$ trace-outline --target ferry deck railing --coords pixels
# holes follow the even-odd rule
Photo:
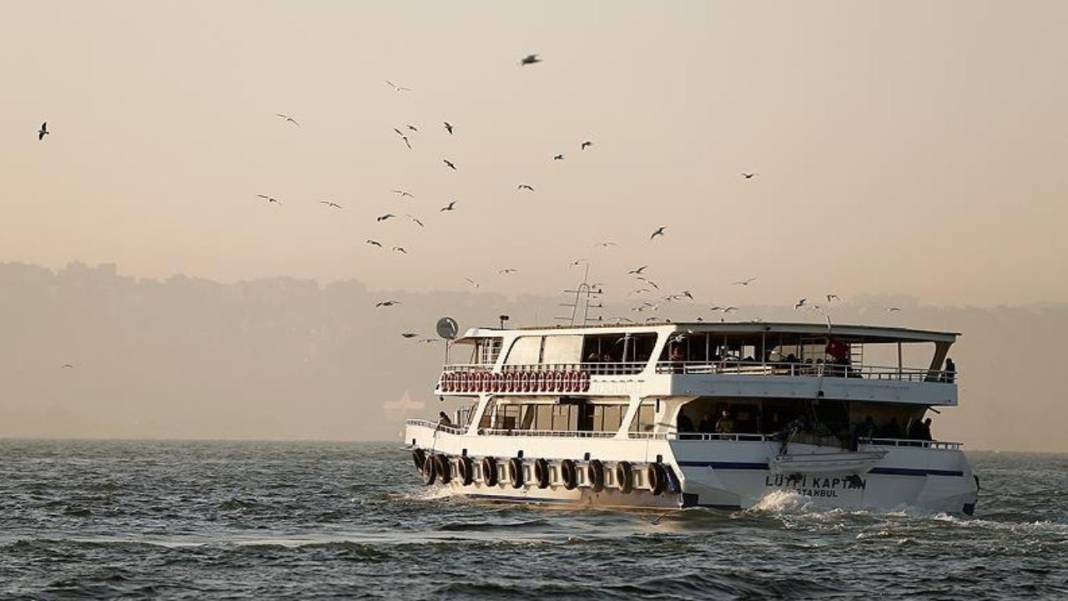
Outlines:
[[[501,373],[544,372],[548,371],[557,372],[581,371],[594,375],[631,375],[641,373],[647,366],[649,362],[587,362],[565,363],[517,364],[506,364],[501,367]],[[489,364],[448,364],[443,367],[443,372],[492,372],[496,366]]]
[[[774,434],[744,433],[642,432],[627,432],[627,438],[638,440],[722,441],[743,442],[760,442],[779,441]],[[611,438],[616,436],[616,431],[529,430],[496,428],[478,428],[478,435],[491,436],[561,438]],[[964,445],[960,442],[890,438],[861,438],[858,442],[865,445],[952,450],[959,450]],[[467,426],[449,426],[425,419],[408,419],[405,424],[425,427],[452,434],[464,434],[467,430]]]

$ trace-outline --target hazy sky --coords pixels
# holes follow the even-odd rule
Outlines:
[[[702,299],[734,303],[782,303],[819,294],[902,293],[936,304],[1068,302],[1068,167],[1068,3],[1060,2],[509,2],[3,2],[0,23],[0,260],[60,266],[72,260],[118,262],[123,273],[158,277],[180,272],[228,281],[278,274],[327,280],[356,277],[376,288],[463,288],[469,276],[491,291],[550,294],[577,279],[569,260],[591,258],[595,277],[626,291],[625,269],[648,263],[650,275],[670,289],[690,289]],[[410,152],[391,129],[415,124]],[[761,278],[747,289],[724,285],[747,275]],[[47,118],[52,134],[39,144],[35,129]],[[537,52],[545,62],[520,68],[518,60]],[[281,207],[261,202],[257,192],[283,199]],[[649,242],[652,229],[667,225],[667,237]],[[292,114],[302,127],[282,123],[276,112]],[[415,200],[392,196],[393,187],[413,191]],[[620,244],[605,251],[592,248],[601,239]],[[437,211],[449,200],[459,201],[453,214]],[[424,230],[404,218],[409,212],[427,223]],[[364,244],[367,237],[383,241],[385,252]],[[384,79],[414,90],[396,94]],[[521,270],[508,278],[496,275],[505,266]],[[345,206],[339,211],[317,203],[328,199]],[[534,194],[515,190],[520,182],[535,186]],[[387,211],[401,218],[375,223]]]

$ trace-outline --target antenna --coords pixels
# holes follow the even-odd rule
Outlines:
[[[555,320],[569,321],[570,325],[588,325],[590,310],[603,308],[603,302],[592,303],[595,299],[599,299],[603,292],[600,288],[594,289],[589,285],[588,280],[590,265],[586,263],[583,280],[577,288],[564,290],[564,294],[574,294],[573,302],[560,304],[560,306],[571,308],[571,316],[556,317]],[[581,323],[576,324],[580,315],[579,310],[581,306]]]

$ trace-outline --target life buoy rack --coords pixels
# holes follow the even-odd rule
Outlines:
[[[448,484],[451,480],[452,475],[450,470],[451,464],[447,455],[443,454],[434,455],[434,463],[435,471],[442,484]]]
[[[513,488],[522,488],[524,484],[523,462],[519,457],[514,457],[509,460],[508,466],[509,465],[510,478]]]
[[[492,486],[496,486],[498,483],[498,475],[497,464],[495,458],[490,456],[482,457],[481,463],[482,481],[483,485]]]
[[[655,496],[662,494],[667,484],[667,479],[663,464],[657,463],[650,463],[646,470],[646,475],[651,492]]]
[[[432,456],[427,456],[421,468],[423,481],[425,485],[429,486],[435,483],[437,474],[435,458]]]
[[[417,448],[412,451],[413,464],[414,463],[417,470],[421,470],[425,462],[426,456],[425,452],[421,449]]]
[[[459,457],[457,460],[457,474],[460,478],[463,485],[467,486],[473,483],[473,463],[469,456],[464,455]]]
[[[577,469],[576,463],[570,459],[564,459],[560,465],[560,473],[561,479],[566,490],[573,490],[578,486]]]
[[[622,493],[630,493],[633,489],[634,478],[632,465],[626,461],[619,461],[615,467],[615,474],[617,485]]]
[[[590,484],[594,492],[600,492],[604,489],[605,472],[603,463],[600,460],[594,459],[587,464],[587,480]]]
[[[543,489],[548,488],[550,481],[550,470],[548,461],[543,458],[538,458],[534,463],[534,474],[538,488]]]

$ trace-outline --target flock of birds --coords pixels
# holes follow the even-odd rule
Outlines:
[[[661,296],[657,300],[644,300],[632,306],[631,311],[637,313],[654,312],[667,303],[683,302],[698,303],[695,297],[689,289]],[[660,285],[645,275],[650,265],[642,265],[625,272],[632,277],[636,286],[629,292],[632,297],[662,294]],[[825,307],[842,301],[837,294],[829,293],[825,296],[826,305],[810,302],[808,298],[800,298],[792,305],[795,311],[810,310],[822,314],[829,328],[832,320]],[[408,150],[413,150],[412,136],[421,130],[413,124],[406,124],[404,128],[394,127],[393,131]],[[724,317],[740,309],[736,305],[713,305],[708,306],[708,311],[721,313]],[[283,123],[299,128],[302,124],[290,114],[278,112],[274,115]],[[436,342],[437,338],[427,338],[416,332],[401,332],[402,337],[427,343]],[[656,227],[650,234],[648,239],[651,243],[667,235],[668,225]],[[529,54],[520,59],[519,65],[523,67],[542,63],[538,54]],[[376,302],[375,309],[387,309],[401,305],[401,301],[389,299]],[[258,198],[269,204],[283,206],[282,200],[270,194],[255,194]],[[385,80],[386,85],[396,93],[411,93],[413,89]],[[596,320],[620,323],[636,323],[635,319],[624,316],[617,316],[608,319],[598,318]],[[438,209],[439,214],[457,211],[458,201],[452,200]],[[758,280],[757,276],[731,282],[731,286],[748,287]],[[423,219],[406,212],[403,217],[420,228],[426,227]],[[47,121],[42,123],[36,134],[40,142],[50,134]],[[402,217],[396,214],[388,212],[376,217],[377,224]],[[318,203],[329,209],[342,210],[344,206],[331,200],[322,200]],[[415,194],[403,189],[394,189],[390,191],[401,198],[415,198]],[[443,120],[442,127],[448,136],[454,135],[456,129],[453,123]],[[535,187],[528,183],[519,183],[516,190],[527,193],[535,193]],[[387,246],[375,238],[367,238],[365,244],[384,250]],[[503,267],[497,271],[499,276],[507,276],[519,272],[515,267]],[[448,158],[442,158],[442,163],[448,170],[459,171],[457,164]],[[619,245],[611,240],[595,243],[596,248],[605,249]],[[407,255],[409,251],[403,246],[390,244],[391,252]],[[584,140],[578,146],[580,152],[593,148],[593,140]],[[747,182],[760,175],[756,172],[740,172],[740,176]],[[662,322],[671,320],[650,314],[643,322]],[[480,283],[468,276],[463,280],[473,288],[480,288]],[[599,294],[603,292],[603,283],[590,284],[590,289]],[[568,266],[573,267],[589,263],[586,259],[574,259]],[[553,162],[565,160],[565,154],[559,153],[552,157]],[[900,307],[893,306],[884,308],[888,312],[900,312]],[[64,364],[63,368],[72,368],[71,364]],[[704,321],[699,316],[696,321]]]

